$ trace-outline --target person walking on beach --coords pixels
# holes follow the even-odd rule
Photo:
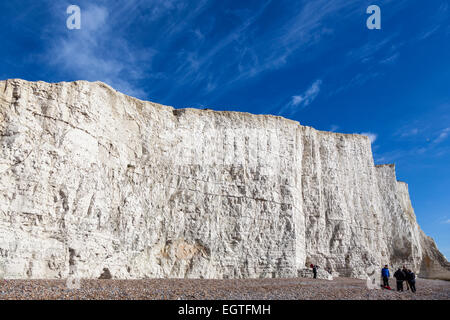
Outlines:
[[[395,279],[396,277],[397,291],[403,291],[403,281],[405,280],[406,276],[403,271],[399,268],[398,269],[394,274]]]
[[[415,274],[409,269],[408,268],[406,275],[406,279],[408,284],[411,289],[411,290],[414,294],[416,291],[415,282],[416,282],[415,278],[416,278]]]
[[[381,273],[383,280],[383,287],[385,288],[389,288],[389,280],[390,274],[389,270],[388,265],[385,265],[383,269],[382,268]]]

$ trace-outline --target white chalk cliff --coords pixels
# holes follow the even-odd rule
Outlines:
[[[122,94],[102,83],[77,82],[52,84],[19,80],[0,81],[0,276],[7,278],[98,278],[105,271],[115,278],[177,277],[200,278],[295,277],[303,275],[305,267],[313,262],[339,276],[364,277],[385,264],[395,265],[406,264],[424,277],[450,279],[450,264],[418,226],[405,183],[396,181],[394,165],[374,166],[370,140],[366,136],[318,131],[282,117],[234,112],[174,108],[140,100]]]

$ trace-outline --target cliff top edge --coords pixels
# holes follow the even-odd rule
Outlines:
[[[36,81],[31,81],[19,78],[8,79],[0,80],[0,84],[6,83],[6,85],[10,82],[16,83],[31,84],[62,85],[73,85],[78,86],[79,84],[92,85],[97,85],[117,94],[119,94],[131,100],[145,104],[147,103],[164,108],[169,108],[176,116],[185,112],[190,112],[200,114],[207,112],[222,114],[237,114],[252,117],[272,119],[289,122],[300,127],[310,128],[323,134],[354,137],[360,139],[364,139],[370,143],[370,138],[365,135],[354,133],[345,133],[322,130],[317,129],[311,126],[303,125],[299,121],[290,119],[285,117],[271,114],[256,114],[248,112],[238,111],[234,111],[216,110],[208,108],[202,109],[189,107],[177,108],[171,106],[165,105],[148,100],[143,100],[123,93],[115,89],[111,86],[101,81],[76,80],[72,81],[49,82],[40,80]]]

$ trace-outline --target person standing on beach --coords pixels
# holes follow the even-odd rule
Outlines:
[[[415,281],[416,276],[415,275],[412,271],[408,269],[406,275],[406,279],[408,284],[411,289],[411,290],[414,294],[416,291],[416,286],[415,288],[416,279]]]
[[[395,279],[396,278],[397,287],[397,291],[403,291],[403,281],[405,280],[406,276],[403,271],[399,268],[398,269],[394,274]]]
[[[316,279],[317,277],[317,271],[318,267],[317,265],[313,265],[312,268],[313,274],[313,278]]]
[[[385,265],[383,269],[382,268],[381,273],[383,280],[383,286],[386,287],[384,288],[389,287],[389,280],[390,274],[389,270],[388,265]]]

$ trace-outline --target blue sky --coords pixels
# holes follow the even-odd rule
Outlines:
[[[1,1],[0,40],[2,44],[0,79],[17,78],[54,82],[78,80],[104,81],[118,90],[139,98],[177,107],[194,107],[282,115],[318,129],[349,133],[364,133],[370,135],[376,163],[396,163],[398,179],[407,182],[419,223],[426,233],[434,238],[443,253],[450,258],[450,5],[448,1],[390,0],[381,1],[327,0],[301,1],[284,0],[234,1],[160,1],[144,0],[102,1],[84,0],[58,1],[32,0],[14,1]],[[366,8],[373,3],[381,7],[381,30],[368,30],[366,26]],[[71,3],[81,7],[81,30],[68,30],[66,9]]]

